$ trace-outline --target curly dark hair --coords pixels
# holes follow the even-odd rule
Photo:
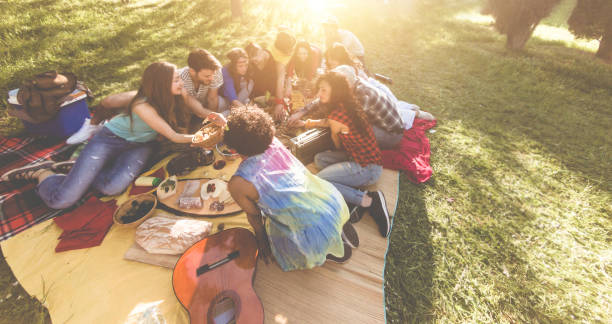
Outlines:
[[[331,87],[331,94],[329,103],[325,104],[327,113],[339,107],[344,107],[348,116],[354,124],[360,134],[366,136],[368,135],[367,128],[370,126],[367,120],[367,117],[361,106],[355,98],[352,90],[346,77],[340,73],[332,71],[330,71],[318,78],[316,83],[318,91],[321,82],[327,82]]]
[[[224,137],[224,141],[226,145],[234,149],[241,155],[251,156],[263,153],[270,145],[274,137],[275,131],[273,119],[265,112],[256,106],[248,106],[233,109],[227,119],[227,123],[228,129],[225,130]]]

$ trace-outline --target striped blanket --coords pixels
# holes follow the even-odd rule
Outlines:
[[[11,182],[0,182],[0,242],[34,225],[64,213],[67,210],[55,210],[48,208],[38,196],[36,192],[36,183],[32,181],[15,181]],[[77,146],[67,146],[63,140],[44,138],[22,137],[5,138],[0,136],[0,174],[25,165],[46,160],[62,161],[68,159]]]

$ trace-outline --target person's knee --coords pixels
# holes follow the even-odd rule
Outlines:
[[[116,183],[117,182],[113,183],[112,181],[107,183],[96,185],[96,189],[101,193],[104,195],[109,196],[113,196],[117,195],[121,193],[126,189],[129,184],[127,185]]]
[[[47,201],[45,202],[48,207],[54,209],[64,209],[72,206],[77,202],[80,197],[75,197],[77,198],[72,198],[68,199],[60,200]]]
[[[326,166],[325,162],[325,158],[324,154],[320,153],[316,153],[314,157],[314,163],[316,167],[320,170],[324,168]]]

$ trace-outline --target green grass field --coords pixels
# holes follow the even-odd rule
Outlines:
[[[392,89],[399,98],[417,104],[439,118],[435,133],[430,133],[434,176],[426,184],[414,185],[403,175],[385,272],[385,292],[388,322],[393,323],[612,323],[612,135],[612,67],[595,60],[588,42],[566,38],[566,20],[576,0],[563,0],[521,53],[507,53],[504,49],[505,39],[487,24],[487,18],[477,15],[481,1],[460,0],[370,1],[245,1],[243,23],[230,19],[229,1],[183,1],[131,0],[128,5],[119,1],[11,0],[0,2],[0,91],[16,88],[26,76],[49,69],[71,70],[81,77],[99,98],[111,93],[135,88],[145,66],[156,60],[166,60],[185,66],[187,54],[192,47],[208,48],[225,63],[224,53],[231,47],[244,45],[247,39],[269,40],[279,25],[285,25],[310,41],[321,42],[320,14],[328,10],[364,42],[369,70],[393,77]],[[44,309],[19,287],[4,261],[0,266],[0,323],[36,323],[45,321]],[[19,131],[19,123],[0,109],[0,130],[5,135]]]

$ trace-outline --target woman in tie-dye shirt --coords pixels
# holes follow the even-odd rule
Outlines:
[[[322,265],[327,258],[336,261],[345,261],[351,254],[350,246],[343,243],[343,229],[346,237],[351,236],[347,240],[354,247],[358,242],[355,232],[348,221],[349,217],[348,208],[341,195],[333,185],[309,172],[274,136],[275,131],[271,117],[261,110],[254,108],[239,108],[233,110],[228,119],[224,139],[225,144],[233,148],[243,157],[243,161],[227,186],[233,198],[247,214],[248,219],[255,232],[261,257],[266,261],[272,255],[283,271],[306,269]]]

